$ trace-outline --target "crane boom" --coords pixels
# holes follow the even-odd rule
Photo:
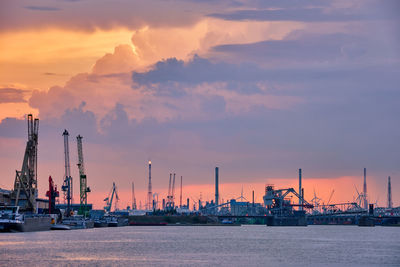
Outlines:
[[[327,204],[328,206],[330,202],[335,190],[333,189],[328,200]]]

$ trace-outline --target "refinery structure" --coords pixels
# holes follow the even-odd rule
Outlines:
[[[131,181],[131,205],[125,209],[118,209],[119,196],[116,183],[112,182],[110,193],[104,199],[104,209],[94,210],[90,200],[91,188],[87,185],[96,181],[87,178],[84,159],[83,138],[80,134],[76,136],[76,144],[78,159],[77,165],[79,173],[79,202],[75,204],[70,159],[69,133],[67,129],[63,130],[64,173],[63,182],[61,186],[62,197],[52,177],[48,177],[49,187],[45,196],[38,195],[38,179],[37,175],[39,128],[39,119],[34,119],[32,115],[27,115],[28,136],[21,169],[16,171],[14,185],[11,190],[0,189],[0,230],[11,230],[28,231],[52,229],[59,230],[128,225],[161,225],[178,223],[191,225],[196,224],[225,224],[229,225],[248,224],[264,224],[270,226],[303,226],[315,224],[349,224],[366,226],[383,225],[400,225],[400,207],[394,207],[392,199],[391,176],[387,181],[387,202],[385,207],[378,207],[370,201],[367,191],[367,169],[363,168],[363,189],[360,193],[356,187],[357,196],[352,202],[331,203],[333,189],[327,202],[323,202],[313,191],[314,197],[309,200],[305,199],[303,183],[303,170],[298,168],[298,188],[277,188],[272,184],[266,184],[261,203],[256,203],[253,190],[251,200],[247,200],[242,193],[240,197],[224,201],[221,197],[220,190],[221,181],[220,168],[211,169],[215,187],[214,199],[203,201],[201,197],[197,199],[192,197],[183,199],[183,176],[172,172],[166,175],[168,182],[168,190],[164,195],[153,191],[152,176],[152,161],[148,161],[147,193],[143,208],[140,201],[138,206],[135,194],[135,183]],[[179,188],[179,196],[176,196],[176,184]]]

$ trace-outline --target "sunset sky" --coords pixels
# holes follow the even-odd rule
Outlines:
[[[333,202],[352,201],[362,188],[363,167],[367,168],[369,201],[386,207],[387,176],[391,176],[394,207],[400,204],[400,1],[396,0],[293,0],[215,1],[53,0],[1,0],[0,6],[0,188],[12,189],[16,170],[21,168],[27,136],[25,117],[29,112],[40,118],[38,172],[40,197],[45,197],[48,175],[52,176],[60,189],[63,179],[64,171],[62,131],[67,128],[70,133],[71,167],[74,181],[75,201],[79,203],[76,135],[82,135],[88,183],[92,190],[88,200],[100,209],[114,181],[117,185],[120,197],[120,209],[131,203],[131,181],[135,182],[137,201],[144,204],[147,187],[147,161],[152,160],[153,191],[159,193],[160,199],[166,196],[170,171],[184,177],[184,198],[209,200],[214,198],[214,166],[220,166],[221,197],[225,200],[240,196],[243,187],[244,196],[250,200],[252,190],[256,191],[256,201],[261,202],[265,184],[274,184],[279,187],[297,186],[298,167],[303,169],[306,200],[313,198],[313,191],[326,202],[334,189]]]

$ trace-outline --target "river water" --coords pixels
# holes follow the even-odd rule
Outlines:
[[[235,226],[161,226],[157,227],[129,226],[114,228],[99,228],[84,230],[58,231],[18,233],[0,233],[0,265],[7,266],[160,266],[308,266],[400,266],[400,227],[319,226],[297,227]]]

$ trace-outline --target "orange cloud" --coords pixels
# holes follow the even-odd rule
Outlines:
[[[46,29],[35,31],[31,30],[27,31],[7,32],[0,33],[0,49],[4,52],[0,54],[0,85],[3,85],[17,82],[31,88],[36,88],[42,90],[47,90],[50,86],[63,84],[74,74],[88,71],[98,58],[102,57],[105,53],[113,51],[114,48],[120,44],[129,44],[132,35],[131,31],[121,29],[110,31],[97,31],[89,33],[55,29]]]

